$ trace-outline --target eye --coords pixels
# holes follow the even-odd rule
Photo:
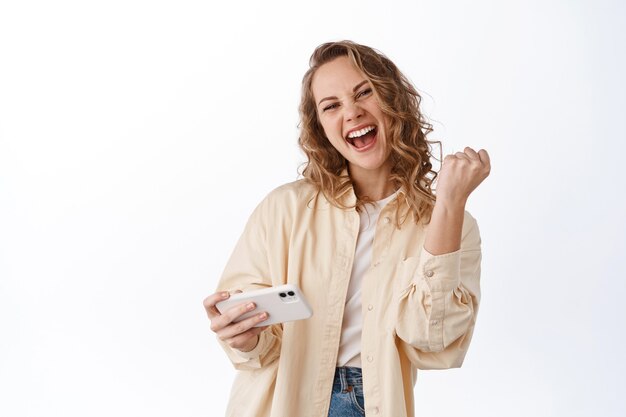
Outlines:
[[[338,103],[334,103],[328,106],[323,108],[323,111],[325,111],[333,109],[337,107],[338,107]]]
[[[356,96],[357,99],[363,96],[364,96],[368,95],[372,93],[372,89],[371,88],[367,88],[359,92]]]

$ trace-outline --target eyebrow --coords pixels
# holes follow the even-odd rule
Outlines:
[[[365,80],[361,82],[353,88],[353,92],[355,92],[362,86],[367,83],[368,83],[368,80]],[[319,106],[323,101],[337,99],[337,97],[335,96],[329,96],[331,97],[326,97],[320,100],[318,104]]]

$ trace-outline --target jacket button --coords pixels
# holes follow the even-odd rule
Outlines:
[[[373,357],[370,355],[368,356],[367,357],[368,362],[373,362]]]
[[[391,223],[390,222],[390,218],[388,217],[384,217],[383,220],[385,224]]]
[[[378,414],[379,412],[379,411],[378,407],[374,407],[372,410],[372,411],[374,414]]]
[[[427,270],[429,271],[426,271],[426,276],[428,277],[432,277],[434,274],[435,273],[431,270]]]
[[[374,306],[373,308],[373,305],[370,304],[368,305],[368,309],[369,311],[373,310]]]

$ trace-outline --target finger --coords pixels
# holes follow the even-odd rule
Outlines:
[[[225,341],[233,348],[238,349],[244,347],[248,343],[250,339],[255,337],[259,335],[265,328],[260,327],[252,328],[245,332]]]
[[[247,331],[263,321],[267,320],[268,314],[265,312],[263,312],[236,323],[232,323],[232,324],[225,327],[217,333],[218,337],[222,340],[227,340],[232,338]]]
[[[476,161],[480,161],[480,158],[478,154],[475,150],[470,147],[466,147],[464,150],[464,152],[469,158],[470,159]]]
[[[456,152],[454,155],[456,158],[469,160],[468,154],[467,156],[464,152]]]
[[[481,148],[478,152],[481,162],[482,162],[488,167],[490,167],[490,159],[489,155],[486,150],[482,149]]]
[[[449,154],[444,157],[442,164],[446,164],[444,163],[449,162],[454,159],[455,159],[455,156],[453,154]]]
[[[203,300],[203,304],[206,312],[209,318],[211,319],[215,317],[221,315],[215,306],[218,302],[226,299],[229,297],[229,293],[226,291],[221,292],[217,292],[208,296]]]
[[[254,310],[257,306],[252,302],[239,304],[229,309],[220,316],[215,318],[212,322],[212,330],[216,332],[227,326],[235,320],[242,315],[246,313]]]

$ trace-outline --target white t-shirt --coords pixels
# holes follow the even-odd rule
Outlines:
[[[363,277],[371,265],[372,248],[377,222],[382,208],[397,196],[397,192],[375,203],[366,204],[360,213],[360,229],[357,241],[353,267],[347,294],[337,362],[337,366],[346,366],[361,367],[361,340],[362,318],[361,288]]]

